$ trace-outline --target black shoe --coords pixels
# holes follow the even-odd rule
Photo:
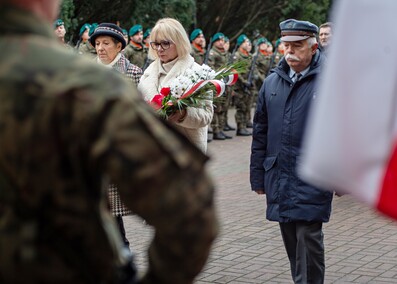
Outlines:
[[[232,136],[230,136],[221,131],[220,133],[224,135],[223,136],[226,138],[224,139],[232,139]]]
[[[225,140],[226,138],[224,134],[222,133],[224,132],[217,132],[219,133],[214,133],[213,135],[213,139],[216,140]]]
[[[230,131],[237,130],[235,128],[227,124],[226,124],[224,128],[222,129],[225,131]]]
[[[237,136],[249,136],[253,134],[246,129],[247,128],[241,128],[243,129],[238,129],[236,133]]]
[[[247,122],[247,123],[246,127],[249,128],[253,128],[253,123],[251,122]]]

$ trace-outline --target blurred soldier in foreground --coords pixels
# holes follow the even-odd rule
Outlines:
[[[135,90],[118,74],[74,54],[65,52],[54,36],[51,24],[58,12],[60,0],[2,0],[0,7],[0,44],[2,51],[0,58],[0,213],[0,283],[190,283],[203,267],[218,229],[213,206],[213,187],[203,169],[207,157],[182,136],[157,119],[148,106],[138,96]],[[149,252],[149,268],[144,278],[136,282],[130,257],[124,250],[115,222],[107,208],[106,191],[109,179],[117,184],[122,201],[156,230]]]

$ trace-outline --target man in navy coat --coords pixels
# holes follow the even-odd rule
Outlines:
[[[291,266],[291,272],[294,283],[323,283],[325,270],[322,225],[329,220],[333,193],[319,189],[304,182],[297,176],[297,167],[300,161],[302,139],[311,102],[316,98],[316,82],[325,57],[318,50],[318,44],[316,38],[318,27],[310,22],[290,19],[280,23],[281,39],[285,46],[285,52],[284,57],[279,64],[265,80],[260,91],[254,119],[254,124],[250,171],[250,178],[252,190],[259,194],[266,194],[267,206],[267,220],[279,222],[282,236]]]

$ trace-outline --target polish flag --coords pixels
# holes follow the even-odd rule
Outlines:
[[[299,172],[302,178],[311,184],[352,195],[397,220],[397,33],[396,22],[397,0],[350,0],[348,1],[339,1],[334,13],[334,31],[327,63],[322,75],[317,97],[313,104],[306,133]]]

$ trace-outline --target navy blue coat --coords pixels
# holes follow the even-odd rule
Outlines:
[[[284,58],[266,79],[261,88],[258,99],[257,107],[254,118],[254,124],[250,171],[251,190],[264,189],[266,194],[267,204],[267,220],[283,222],[308,221],[316,221],[327,222],[330,216],[333,193],[316,188],[302,181],[298,176],[296,171],[301,153],[301,144],[309,109],[312,101],[316,96],[315,86],[321,65],[325,59],[321,52],[317,51],[312,59],[309,72],[294,84],[289,77],[289,67]]]

